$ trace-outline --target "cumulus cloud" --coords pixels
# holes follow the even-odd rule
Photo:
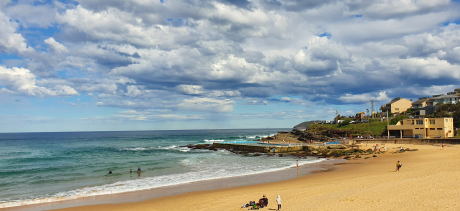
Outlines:
[[[339,101],[340,100],[347,103],[354,103],[356,104],[361,103],[368,102],[371,100],[383,102],[391,100],[390,99],[386,94],[386,92],[379,92],[381,93],[377,93],[371,94],[372,93],[358,94],[355,95],[351,94],[345,94],[345,96],[343,96],[339,97]]]
[[[68,51],[68,50],[65,46],[60,43],[56,41],[55,40],[53,37],[51,37],[43,41],[47,44],[57,53],[61,54],[63,53],[67,53]]]
[[[139,113],[119,114],[128,119],[145,121],[156,119],[184,120],[210,118],[202,113],[218,113],[222,115],[232,113],[235,105],[270,105],[274,98],[288,106],[308,107],[317,104],[361,104],[370,100],[385,101],[393,98],[426,95],[426,91],[437,85],[445,91],[457,85],[460,79],[460,25],[454,23],[460,18],[458,2],[447,0],[394,1],[380,0],[272,0],[232,1],[224,0],[206,1],[78,0],[76,5],[58,1],[34,5],[28,1],[0,3],[0,53],[21,55],[24,68],[2,68],[2,93],[36,96],[69,96],[81,93],[94,99],[97,105],[128,109]],[[34,37],[26,30],[27,26],[42,27],[39,31],[51,27],[59,28],[55,33]],[[157,109],[165,112],[141,112],[149,109]],[[21,13],[21,8],[30,9],[31,14]],[[33,19],[40,13],[47,13],[42,17]],[[308,114],[300,114],[304,117],[315,117]],[[40,51],[48,46],[49,51]]]
[[[0,30],[0,52],[8,54],[22,54],[26,52],[30,52],[34,50],[33,48],[27,46],[27,45],[24,38],[21,34],[15,33],[16,32],[16,28],[18,27],[16,23],[11,21],[10,20],[5,14],[0,11],[0,28],[3,30]]]
[[[42,87],[36,85],[36,78],[28,69],[15,67],[11,68],[7,68],[3,66],[0,66],[0,85],[5,86],[9,93],[15,93],[25,95],[45,97],[61,96],[65,96],[80,95],[77,91],[71,87],[67,85],[56,85],[51,88]]]

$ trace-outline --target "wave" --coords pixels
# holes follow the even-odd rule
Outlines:
[[[158,146],[159,149],[170,149],[179,148],[175,145],[173,145],[166,147]]]
[[[216,166],[212,166],[203,165],[192,171],[184,173],[151,177],[132,180],[121,181],[104,185],[89,187],[85,187],[70,191],[62,192],[44,197],[39,197],[32,199],[9,201],[0,201],[0,208],[12,207],[43,203],[63,201],[95,196],[114,194],[130,192],[176,185],[208,180],[250,175],[277,171],[294,167],[296,164],[291,160],[284,160],[281,166],[266,169],[260,168],[255,168],[251,165],[233,165],[229,164],[226,169],[218,168]],[[197,162],[204,162],[199,159],[187,159],[182,163],[191,166],[196,166]],[[315,160],[300,161],[299,164],[302,165],[320,162],[327,159],[317,159]],[[218,166],[222,164],[214,164]],[[243,166],[244,170],[240,170]]]
[[[121,150],[126,151],[143,151],[155,149],[153,148],[137,147],[130,147],[132,148],[127,147],[129,148],[124,148]]]
[[[245,137],[248,139],[254,139],[265,138],[267,137],[276,135],[276,133],[271,133],[273,134],[265,135],[259,135],[261,134],[257,135],[249,135]]]
[[[208,142],[222,142],[226,140],[219,140],[221,139],[217,140],[213,140],[215,139],[207,140],[207,139],[203,141]]]

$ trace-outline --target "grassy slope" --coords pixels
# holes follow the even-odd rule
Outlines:
[[[312,131],[316,131],[318,127],[332,128],[335,129],[350,130],[357,131],[358,135],[363,135],[366,131],[371,131],[373,135],[381,135],[386,129],[387,122],[386,121],[384,122],[371,122],[369,125],[369,130],[368,129],[368,123],[365,123],[351,124],[340,127],[338,127],[338,124],[312,124],[309,126],[309,130]]]

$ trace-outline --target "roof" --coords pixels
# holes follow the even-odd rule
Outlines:
[[[423,98],[425,99],[420,99],[412,103],[415,104],[423,104],[421,103],[428,101],[426,100],[430,100],[427,98]]]
[[[452,98],[456,98],[459,96],[453,95],[441,95],[443,96],[434,97],[431,99],[435,100],[439,99]]]

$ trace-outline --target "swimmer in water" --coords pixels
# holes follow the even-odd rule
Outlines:
[[[108,174],[112,174],[112,170],[110,170]]]

